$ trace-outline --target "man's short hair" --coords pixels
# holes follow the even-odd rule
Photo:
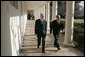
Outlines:
[[[41,12],[40,16],[44,17],[42,13]]]
[[[60,15],[56,15],[56,17],[60,18]]]

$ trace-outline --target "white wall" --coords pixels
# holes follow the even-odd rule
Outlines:
[[[9,12],[10,24],[10,28],[11,40],[12,51],[12,55],[15,56],[17,56],[19,52],[18,53],[19,49],[19,36],[20,34],[19,33],[20,29],[19,22],[20,24],[19,15],[18,9],[14,8],[13,6],[9,4]]]
[[[6,1],[1,1],[1,56],[11,56],[12,54],[11,42],[10,33],[10,22],[9,15],[8,2],[7,1],[5,2]]]
[[[22,17],[21,20],[21,36],[24,36],[26,27],[27,17],[27,12],[26,3],[24,2],[22,2],[22,6],[21,17]]]
[[[1,55],[4,56],[4,55],[8,56],[6,55],[11,56],[18,56],[19,54],[19,49],[21,46],[20,47],[21,43],[21,36],[23,36],[25,31],[27,18],[26,10],[23,9],[27,9],[22,6],[22,12],[21,9],[21,2],[19,1],[18,0],[19,4],[18,3],[19,8],[17,9],[10,4],[9,1],[1,1]]]
[[[16,56],[19,55],[19,47],[22,47],[21,46],[22,40],[21,42],[22,35],[23,36],[24,36],[26,25],[27,18],[27,14],[25,13],[28,13],[24,10],[23,3],[22,6],[22,12],[21,9],[21,3],[18,4],[19,8],[17,9],[15,8],[11,5],[9,5],[9,7],[10,13],[9,11],[10,17],[10,24],[11,28],[10,26],[11,30],[11,37],[12,41],[11,39],[12,43],[11,41],[12,45],[12,55]],[[20,13],[21,11],[21,15]],[[21,32],[20,30],[21,28]],[[20,46],[19,46],[19,45],[20,45]]]
[[[24,36],[26,27],[27,18],[27,14],[25,13],[23,13],[21,17],[22,17],[21,20],[21,36]]]

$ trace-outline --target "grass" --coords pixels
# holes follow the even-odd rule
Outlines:
[[[77,23],[84,23],[84,19],[74,19],[74,22]],[[64,21],[66,20],[64,19],[60,19]]]
[[[84,23],[84,19],[75,19],[74,22],[77,23]]]

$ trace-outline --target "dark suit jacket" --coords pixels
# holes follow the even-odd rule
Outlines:
[[[41,36],[46,36],[47,28],[47,23],[45,19],[43,22],[39,19],[37,21],[36,19],[35,26],[35,34],[37,34]]]
[[[61,20],[60,22],[61,26],[60,25],[62,32],[65,27],[65,22]]]
[[[58,35],[60,31],[60,27],[61,29],[60,24],[57,20],[53,20],[55,21],[52,21],[52,26],[53,34]]]

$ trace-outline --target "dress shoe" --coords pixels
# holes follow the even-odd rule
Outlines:
[[[45,51],[42,51],[42,53],[45,53]]]
[[[39,46],[36,47],[39,48]]]
[[[55,44],[54,47],[57,47]]]
[[[60,47],[58,47],[58,50],[60,50]]]

